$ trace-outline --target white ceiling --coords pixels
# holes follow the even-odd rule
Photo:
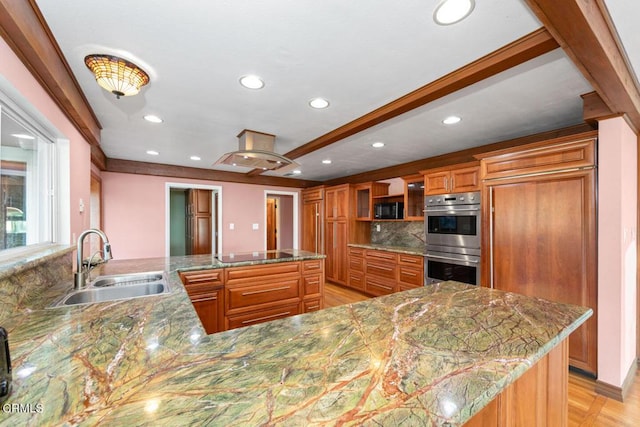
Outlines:
[[[277,135],[275,151],[283,154],[410,92],[541,27],[522,0],[478,0],[471,16],[457,25],[437,26],[431,17],[439,0],[346,2],[342,0],[304,1],[272,0],[268,2],[184,0],[179,2],[142,0],[136,1],[36,0],[102,127],[101,145],[107,157],[205,168],[209,168],[222,154],[237,149],[236,135],[246,128]],[[301,166],[301,179],[326,180],[582,122],[581,94],[593,90],[560,49],[553,52],[296,160]],[[83,63],[84,56],[91,53],[111,53],[133,61],[150,73],[151,81],[137,96],[117,99],[99,87]],[[249,90],[239,86],[238,79],[245,74],[259,74],[267,83],[263,90]],[[630,16],[626,0],[607,0],[613,15]],[[312,110],[306,103],[317,95],[327,98],[331,104],[326,110]],[[639,47],[638,36],[631,26],[619,32],[626,43],[626,31],[635,44],[626,50]],[[451,113],[463,117],[458,125],[447,127],[440,122]],[[166,121],[152,125],[141,118],[146,114],[156,114]],[[369,146],[376,140],[387,144],[378,151]],[[248,171],[240,168],[216,166],[221,170]],[[161,152],[155,158],[146,154],[147,149]],[[198,163],[188,159],[192,154],[203,158]],[[332,165],[321,164],[322,159],[332,159]]]

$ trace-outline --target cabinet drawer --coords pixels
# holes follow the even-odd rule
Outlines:
[[[303,313],[313,312],[315,311],[319,311],[322,307],[320,298],[313,298],[315,299],[311,299],[303,301]]]
[[[384,263],[379,260],[373,260],[367,259],[365,265],[365,273],[367,277],[371,275],[371,276],[389,279],[395,281],[397,277],[397,265],[388,262]]]
[[[350,256],[354,256],[363,257],[365,252],[365,249],[356,247],[349,247],[348,250],[348,252]]]
[[[296,302],[296,303],[289,304],[253,312],[245,313],[237,315],[227,316],[227,329],[232,329],[256,324],[300,314],[300,304]]]
[[[372,259],[381,260],[385,262],[390,262],[396,265],[397,261],[397,254],[392,252],[377,250],[366,250],[366,259]]]
[[[364,274],[351,272],[349,273],[348,282],[348,286],[352,288],[364,291],[365,289],[364,278]]]
[[[179,272],[180,277],[182,281],[185,286],[204,283],[213,284],[223,284],[224,269],[208,269],[210,270],[187,271],[183,272]]]
[[[423,265],[424,257],[420,255],[399,254],[398,257],[398,264],[402,265],[422,267]]]
[[[246,285],[228,285],[224,288],[226,293],[225,298],[227,308],[227,312],[256,305],[271,303],[293,298],[299,298],[300,277],[290,277],[286,279],[271,281],[265,283]]]
[[[395,282],[376,279],[367,276],[365,286],[365,292],[377,296],[387,295],[393,293],[397,291],[397,287]]]
[[[207,294],[221,290],[225,286],[221,283],[216,284],[208,283],[200,283],[196,284],[190,285],[185,285],[185,289],[192,300],[195,297],[200,297],[204,294]]]
[[[419,268],[412,267],[403,265],[399,267],[399,279],[400,285],[408,286],[417,287],[423,286],[423,269]]]
[[[302,270],[303,274],[319,272],[322,272],[323,268],[323,261],[322,259],[318,259],[316,260],[311,260],[303,261],[302,264]]]
[[[349,259],[349,270],[360,272],[364,272],[364,258],[355,256],[350,256]]]
[[[225,269],[225,283],[229,284],[238,279],[257,278],[278,274],[293,273],[300,273],[300,262],[283,262],[285,263],[266,264],[244,267],[229,268]]]
[[[306,275],[302,277],[303,285],[303,294],[308,295],[319,294],[321,289],[321,285],[322,275],[320,274],[316,274],[314,275]]]

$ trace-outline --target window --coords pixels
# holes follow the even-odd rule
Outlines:
[[[29,118],[19,114],[4,104],[0,102],[0,250],[15,248],[39,243],[54,242],[53,212],[54,200],[54,142],[29,123]]]

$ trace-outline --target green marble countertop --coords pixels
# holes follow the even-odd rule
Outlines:
[[[1,408],[0,425],[217,425],[461,425],[589,317],[592,310],[453,282],[449,282],[351,304],[206,336],[175,271],[182,268],[210,268],[219,265],[205,256],[146,260],[112,261],[102,267],[103,274],[164,269],[174,286],[171,294],[122,301],[52,309],[29,309],[7,319],[13,362],[14,392]],[[24,411],[8,412],[13,404],[21,404]]]
[[[376,244],[348,244],[348,246],[361,248],[368,249],[381,250],[391,252],[423,256],[424,254],[424,248],[420,248],[404,246],[396,246]]]

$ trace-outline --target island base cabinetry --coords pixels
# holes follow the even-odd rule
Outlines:
[[[179,273],[186,290],[205,330],[209,334],[313,311],[317,311],[323,308],[324,283],[324,259],[311,259],[309,260],[237,267],[190,271],[184,271]]]
[[[465,427],[509,426],[536,427],[555,426],[562,427],[568,425],[568,341],[565,339],[506,389],[484,408],[466,423]]]
[[[214,269],[186,272],[181,272],[180,276],[194,308],[207,334],[215,333],[224,330],[224,295],[223,270]]]

